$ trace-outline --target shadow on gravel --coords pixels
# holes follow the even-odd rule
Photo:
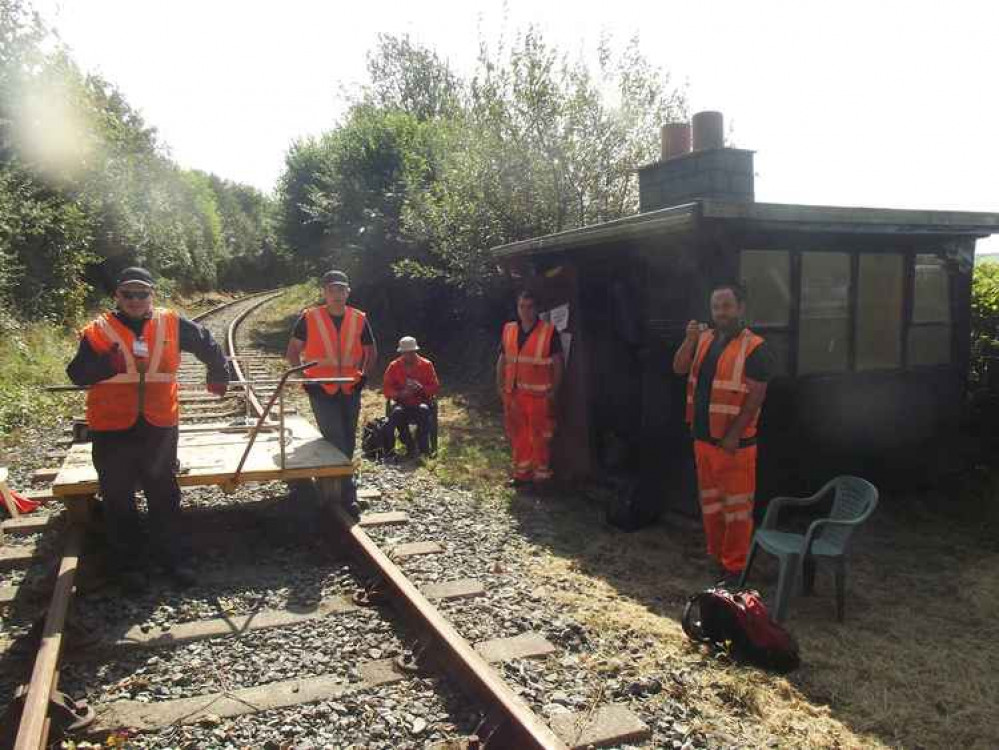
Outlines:
[[[872,734],[888,746],[999,748],[999,725],[992,711],[999,694],[995,641],[999,633],[995,620],[999,605],[999,541],[973,511],[962,517],[954,508],[954,497],[885,497],[871,523],[858,534],[849,561],[845,623],[836,623],[832,572],[819,566],[814,597],[793,596],[787,625],[800,642],[804,666],[789,679],[814,705],[822,706],[860,735]],[[562,560],[557,572],[578,573],[607,583],[619,597],[678,623],[687,597],[714,582],[713,568],[704,551],[700,523],[675,518],[630,534],[605,525],[601,509],[573,494],[541,498],[523,494],[512,499],[511,512],[521,533]],[[773,559],[763,554],[754,565],[749,584],[769,597],[775,588],[777,571]]]

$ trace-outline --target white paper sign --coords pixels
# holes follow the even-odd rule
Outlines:
[[[552,309],[549,313],[549,321],[555,326],[557,331],[562,332],[566,329],[569,319],[569,304],[564,304]]]

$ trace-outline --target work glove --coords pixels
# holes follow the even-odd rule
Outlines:
[[[108,361],[113,371],[118,374],[127,372],[127,364],[125,356],[117,343],[113,343],[111,349],[106,355]]]
[[[220,397],[224,397],[227,391],[227,383],[223,382],[208,382],[205,389],[212,394]]]

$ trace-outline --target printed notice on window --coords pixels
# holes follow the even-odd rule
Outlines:
[[[558,332],[564,332],[567,327],[569,319],[569,304],[564,304],[552,309],[548,314],[548,319],[555,327]]]

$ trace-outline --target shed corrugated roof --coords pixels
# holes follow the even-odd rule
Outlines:
[[[999,213],[922,210],[725,201],[705,199],[677,206],[642,213],[608,222],[574,229],[494,247],[490,250],[498,259],[606,243],[621,239],[689,232],[694,230],[701,220],[718,220],[745,223],[760,229],[838,233],[914,235],[936,234],[981,237],[999,233]]]

